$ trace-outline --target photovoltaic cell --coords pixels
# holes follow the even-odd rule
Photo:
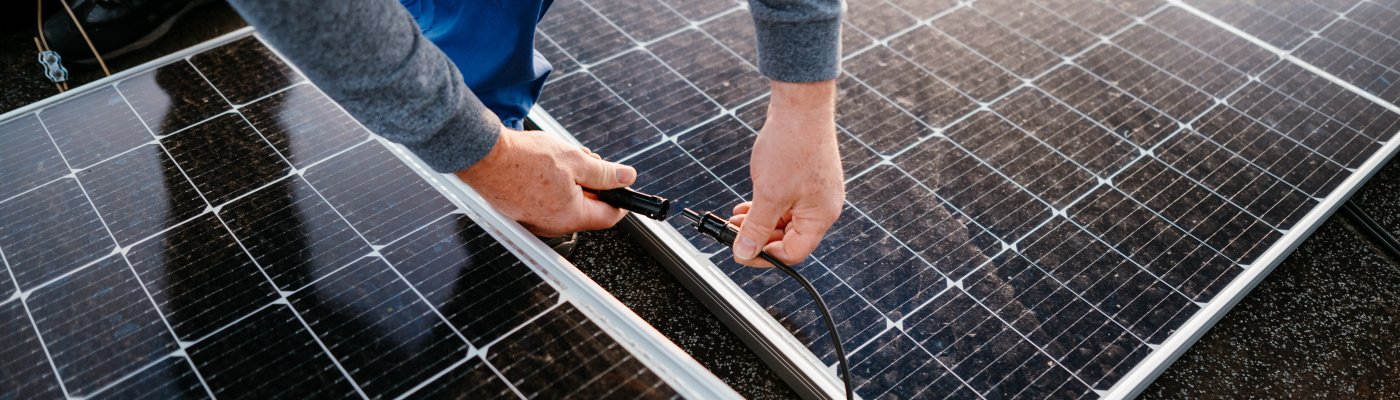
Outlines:
[[[178,347],[155,308],[143,291],[133,272],[121,257],[113,256],[35,290],[27,301],[41,336],[70,395],[90,395],[97,389],[162,357]]]
[[[675,26],[683,25],[685,21],[680,15],[673,11],[671,7],[658,1],[648,2],[634,2],[623,0],[588,0],[590,4],[611,23],[616,25],[633,40],[643,42],[651,41],[663,34],[667,33]]]
[[[1380,98],[1394,102],[1398,10],[1382,2],[1349,0],[1266,4],[1236,0],[1140,1],[1064,0],[888,1],[848,2],[837,118],[849,203],[806,268],[829,298],[852,352],[857,390],[863,397],[1096,397],[1142,365],[1172,335],[1200,333],[1188,321],[1239,277],[1278,259],[1262,257],[1310,214],[1400,130],[1392,105],[1377,103],[1299,64],[1306,61]],[[715,81],[738,73],[713,67],[712,60],[737,58],[757,66],[749,14],[738,8],[700,23],[710,42],[686,25],[656,23],[662,33],[632,46],[585,42],[590,37],[561,26],[577,19],[568,12],[547,16],[540,30],[554,40],[577,43],[568,53],[586,52],[642,72],[592,81],[585,72],[568,73],[547,85],[543,108],[587,146],[605,146],[618,139],[590,131],[614,114],[637,125],[634,114],[571,105],[611,100],[632,108],[675,140],[614,155],[639,169],[639,188],[722,214],[754,191],[746,170],[751,135],[763,125],[767,101],[762,87],[710,89]],[[781,276],[739,267],[721,247],[679,225],[679,231],[749,296],[829,366],[834,361],[806,303]],[[738,91],[742,106],[679,108],[683,113],[655,111],[667,104],[701,104],[691,86],[716,99]],[[605,21],[623,13],[608,2],[587,2]],[[672,43],[689,43],[686,57],[673,57]],[[1256,37],[1292,53],[1294,60],[1254,41]]]
[[[255,264],[213,214],[205,214],[187,223],[164,232],[132,248],[127,256],[139,277],[180,340],[194,341],[204,337],[277,298],[275,290]]]
[[[378,398],[394,398],[465,356],[468,349],[467,343],[380,258],[368,257],[356,260],[334,275],[311,283],[315,290],[302,290],[289,298],[330,352],[359,384],[367,396]]]
[[[719,107],[696,88],[685,81],[655,57],[647,52],[633,51],[604,62],[593,68],[598,79],[627,101],[644,117],[651,121],[662,132],[673,134],[702,121],[706,117],[719,111]]]
[[[755,30],[750,14],[742,10],[736,10],[712,18],[700,25],[702,30],[711,35],[729,50],[737,54],[752,65],[758,66],[758,57],[756,43],[754,38]],[[546,20],[555,19],[552,11]],[[541,26],[540,30],[549,31],[548,27]],[[852,36],[847,32],[844,36]]]
[[[152,400],[173,398],[196,399],[207,399],[212,398],[187,358],[179,357],[168,357],[105,389],[97,395],[102,397],[128,399],[148,399]]]
[[[147,144],[78,172],[77,177],[107,227],[121,245],[128,246],[204,212],[207,206],[203,199],[159,144]]]
[[[770,314],[807,346],[825,363],[835,363],[835,353],[829,334],[819,313],[815,311],[815,304],[805,290],[794,281],[760,271],[744,268],[733,262],[729,254],[720,253],[712,257],[717,264],[728,266],[725,273],[751,296],[769,307]],[[824,302],[836,313],[835,322],[842,333],[843,345],[849,350],[878,334],[888,321],[878,310],[846,283],[823,267],[812,265],[801,270],[821,295]],[[812,310],[804,313],[790,313],[781,311],[791,309]]]
[[[215,115],[228,108],[228,104],[212,86],[188,62],[180,61],[122,81],[116,86],[130,106],[156,135],[168,135]]]
[[[597,335],[598,327],[569,304],[565,303],[539,316],[537,320],[493,343],[487,358],[514,387],[526,398],[677,398],[676,394],[606,335]],[[549,354],[549,357],[527,356],[530,354]]]
[[[947,35],[933,28],[920,26],[908,33],[900,35],[890,42],[889,47],[913,63],[913,68],[925,69],[928,73],[942,78],[962,93],[979,101],[989,101],[1005,93],[1020,84],[1020,80],[994,63],[982,57]],[[874,74],[890,69],[889,61],[895,59],[887,54],[881,54],[886,57],[876,57],[868,62],[847,65],[846,70],[858,76],[861,68],[868,69],[868,73]],[[897,65],[909,67],[906,62]],[[899,82],[889,82],[885,84],[896,84]]]
[[[860,393],[873,393],[883,398],[913,398],[946,399],[975,398],[977,394],[963,383],[904,333],[896,329],[889,329],[872,341],[859,355],[860,362],[852,365],[853,374],[860,380],[852,381]]]
[[[1313,32],[1321,30],[1339,14],[1360,1],[1352,0],[1306,1],[1291,0],[1283,2],[1276,7],[1262,7],[1251,2],[1240,0],[1186,0],[1187,4],[1201,9],[1249,33],[1263,38],[1271,44],[1290,51],[1306,40]]]
[[[877,47],[856,56],[847,63],[846,71],[915,116],[926,125],[933,127],[943,127],[957,117],[970,111],[975,105],[972,100],[956,92],[953,88],[904,59],[885,47]]]
[[[688,30],[679,34],[669,36],[656,42],[647,48],[668,65],[672,65],[681,76],[693,83],[707,95],[724,107],[734,108],[763,94],[765,81],[756,68],[727,50],[712,38],[698,30]],[[711,55],[702,59],[693,58],[696,53]]]
[[[563,293],[509,250],[417,172],[251,35],[242,35],[202,52],[71,93],[63,100],[10,114],[0,125],[0,177],[12,183],[0,187],[0,398],[269,398],[519,397],[526,394],[633,395],[649,398],[677,397],[670,384],[574,305],[590,294]],[[647,332],[625,339],[648,340]]]
[[[289,173],[291,168],[253,127],[239,115],[230,113],[221,115],[207,122],[163,139],[162,144],[168,148],[173,159],[184,171],[205,199],[213,206],[222,205],[247,192],[272,182]]]
[[[570,91],[578,95],[541,98],[540,105],[562,110],[560,118],[564,118],[571,132],[577,132],[578,137],[589,142],[590,149],[598,154],[616,157],[632,153],[660,140],[662,133],[635,110],[618,98],[591,74],[579,73],[559,78],[556,85],[563,90]],[[579,118],[570,118],[570,115],[579,115]]]
[[[268,187],[228,204],[219,211],[219,216],[251,256],[281,290],[295,290],[310,284],[312,280],[327,276],[355,260],[371,253],[372,249],[309,184],[299,177],[289,177],[274,183]]]
[[[451,215],[435,221],[384,249],[386,258],[394,264],[412,286],[458,330],[472,343],[488,343],[497,339],[507,331],[538,315],[558,302],[558,294],[465,215]]]
[[[64,178],[0,203],[0,249],[20,290],[28,290],[83,265],[97,260],[113,251],[115,245],[75,179]]]
[[[370,244],[384,245],[456,208],[423,180],[403,179],[412,175],[412,171],[385,148],[376,142],[369,142],[354,148],[308,171],[306,180],[361,233]]]
[[[887,37],[903,28],[914,24],[916,19],[899,8],[893,6],[885,0],[871,0],[873,1],[853,2],[847,3],[848,11],[846,18],[854,27],[871,36],[877,38]]]
[[[8,182],[0,191],[0,199],[13,196],[65,175],[68,168],[52,143],[44,132],[37,117],[26,116],[0,124],[0,139],[7,144],[0,151],[0,181]]]
[[[713,15],[736,7],[736,3],[730,0],[661,0],[666,4],[689,20],[694,21],[702,20],[710,17]]]
[[[904,321],[909,336],[930,353],[946,368],[964,380],[965,384],[987,397],[1008,398],[1012,397],[1041,398],[1080,398],[1090,394],[1085,384],[1073,377],[1065,370],[968,295],[960,291],[947,291]]]
[[[629,38],[590,7],[582,1],[564,1],[551,6],[548,14],[554,18],[542,19],[538,28],[554,40],[555,44],[580,63],[592,65],[603,59],[631,46]]]
[[[849,224],[862,227],[854,231],[859,235],[848,233],[853,227],[834,229],[828,234],[833,244],[829,250],[822,250],[817,257],[827,254],[835,260],[864,246],[872,246],[880,241],[871,239],[894,235],[926,262],[933,266],[932,270],[950,279],[960,279],[987,261],[986,249],[999,249],[1000,245],[996,238],[946,203],[921,187],[911,178],[895,168],[881,167],[854,180],[848,190],[848,200],[879,226],[855,217]]]
[[[956,141],[974,155],[1007,174],[1010,179],[1053,206],[1064,207],[1074,200],[1077,195],[1095,183],[1095,176],[1032,136],[1026,134],[998,116],[988,113],[976,113],[946,133],[949,138]]]
[[[253,37],[246,37],[220,47],[194,55],[188,59],[210,83],[232,104],[245,104],[304,79],[289,66],[281,62],[275,54]],[[318,111],[322,108],[315,108],[309,111]]]
[[[461,399],[494,398],[508,398],[517,396],[509,386],[498,376],[490,368],[481,358],[473,357],[465,363],[454,368],[440,378],[431,382],[418,393],[422,398],[435,399]]]
[[[36,334],[31,320],[22,302],[11,301],[0,305],[0,331],[0,337],[5,345],[0,351],[0,367],[6,372],[0,386],[0,392],[8,397],[21,398],[61,398],[65,395],[53,368],[48,361],[46,351]]]
[[[249,316],[246,320],[203,341],[189,349],[191,359],[216,397],[227,396],[271,397],[278,396],[333,398],[354,398],[357,389],[337,368],[330,357],[325,354],[312,335],[301,323],[298,316],[285,305],[271,305]]]
[[[837,124],[873,150],[883,156],[891,155],[924,137],[932,134],[932,129],[858,81],[848,79],[839,82],[837,108],[851,111],[838,114],[836,118]]]
[[[1031,78],[1060,61],[1056,54],[1011,30],[1001,25],[995,20],[971,8],[964,7],[941,17],[933,22],[932,26],[964,44],[1022,78]]]
[[[249,123],[269,141],[279,154],[297,168],[305,168],[368,139],[370,134],[327,97],[310,85],[298,85],[272,95],[266,99],[249,105],[239,110]]]
[[[149,142],[155,139],[116,90],[108,86],[71,98],[42,110],[37,113],[47,133],[57,146],[65,161],[72,168],[83,168]]]

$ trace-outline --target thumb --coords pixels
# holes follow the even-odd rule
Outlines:
[[[628,186],[635,182],[637,174],[634,168],[621,164],[606,161],[586,156],[576,158],[574,170],[574,177],[577,184],[588,188],[601,190],[618,188]]]
[[[733,245],[735,256],[741,260],[750,260],[757,256],[759,252],[768,242],[781,218],[786,211],[781,203],[761,200],[756,199],[749,211],[740,228],[740,232]]]
[[[829,224],[823,224],[815,220],[804,218],[796,218],[786,225],[786,229],[781,240],[770,244],[766,246],[767,251],[777,259],[790,265],[798,263],[813,253],[829,228]]]

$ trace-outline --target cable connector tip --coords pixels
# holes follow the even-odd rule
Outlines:
[[[684,216],[691,221],[697,223],[702,221],[702,214],[696,211],[686,207],[683,211]]]

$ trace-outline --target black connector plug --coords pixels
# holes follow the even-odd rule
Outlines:
[[[737,237],[738,230],[721,217],[711,212],[706,212],[702,214],[692,209],[687,208],[683,210],[683,214],[694,223],[694,227],[700,232],[727,246],[732,245]]]
[[[664,221],[669,213],[671,201],[658,196],[642,193],[626,187],[606,190],[597,190],[584,187],[583,191],[595,194],[599,200],[615,207],[637,213],[656,220]]]

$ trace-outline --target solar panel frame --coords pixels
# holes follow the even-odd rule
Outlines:
[[[491,208],[481,196],[452,175],[433,172],[419,159],[403,148],[376,135],[368,135],[360,144],[371,142],[382,147],[449,202],[453,215],[468,217],[493,240],[504,246],[513,257],[518,257],[531,273],[556,290],[556,306],[550,310],[563,310],[557,305],[566,305],[568,310],[587,324],[612,338],[608,341],[623,349],[642,367],[655,373],[670,389],[683,396],[691,398],[740,398],[735,392],[620,302],[518,224]],[[0,121],[7,121],[5,128],[18,126],[7,122],[22,120],[18,117],[41,120],[43,111],[54,105],[95,91],[112,89],[163,66],[179,63],[189,66],[186,60],[207,50],[248,38],[261,42],[253,28],[245,27],[199,44],[158,58],[55,96],[0,114]],[[160,365],[161,371],[172,371],[185,378],[180,385],[193,385],[192,379],[197,379],[200,387],[185,387],[186,393],[192,389],[202,396],[213,395],[207,389],[213,390],[204,377],[190,376],[189,363],[196,361],[190,357],[170,365],[172,358],[156,359],[140,368],[141,373],[116,377],[116,381],[102,381],[94,390],[106,395],[118,383],[144,381],[143,377]],[[43,343],[42,332],[45,328],[35,321],[25,302],[17,300],[29,292],[11,292],[10,285],[20,285],[4,274],[5,295],[0,304],[16,314],[10,324],[22,324],[33,328],[12,332],[24,341]],[[147,136],[129,140],[133,147],[146,147],[163,139],[187,133],[185,127],[192,125],[203,127],[206,122],[236,114],[225,112],[210,115],[200,107],[194,117],[179,116],[175,118],[183,127],[152,127],[152,131],[165,131],[157,137]],[[53,382],[31,382],[43,391],[62,395],[70,391],[60,379],[56,365],[51,367],[53,358],[45,350],[42,354],[27,354],[28,359],[39,358],[46,360],[23,372],[39,377],[47,376]],[[124,253],[128,250],[115,243],[112,251],[95,254],[98,258],[83,263],[77,272],[67,272],[39,277],[45,290],[55,282],[63,282],[73,276],[98,272],[94,266],[111,259],[113,254]],[[37,195],[42,190],[64,189],[63,181],[71,180],[76,167],[61,165],[60,169],[69,170],[68,175],[46,176],[34,183],[35,187],[5,194],[5,201],[27,195]],[[336,375],[351,376],[335,360],[336,352],[326,352],[318,333],[303,321],[296,329],[313,335],[314,343],[308,343],[335,365]],[[232,105],[239,107],[301,87],[312,87],[300,78],[300,71],[288,63],[293,76],[286,88],[254,98],[242,97],[246,102]],[[410,390],[418,390],[431,383],[447,383],[450,377],[469,372],[462,369],[471,367],[455,365],[426,378]],[[291,304],[274,302],[257,308],[247,318],[288,309]],[[226,326],[212,331],[195,330],[201,335],[196,347],[229,330]],[[97,165],[121,156],[100,153],[89,157],[82,167]],[[189,228],[203,217],[214,221],[215,215],[206,211],[199,216],[188,219],[180,227]],[[234,204],[254,197],[245,191],[224,200]],[[259,276],[257,285],[266,287],[268,295],[275,293],[270,278]],[[276,149],[268,147],[269,154],[278,157],[288,144],[278,143]],[[126,387],[122,390],[163,390],[171,387]],[[253,122],[239,117],[231,122],[252,128]],[[349,388],[362,397],[366,394],[353,381]],[[292,163],[299,170],[316,159]],[[273,56],[285,60],[273,48],[263,45]],[[125,119],[129,122],[145,123],[133,114]],[[130,247],[139,247],[154,241],[147,238]],[[11,265],[1,250],[0,260],[7,268]],[[100,219],[98,213],[87,212],[84,216]],[[123,271],[139,275],[139,267]],[[367,130],[355,121],[354,126],[363,133]],[[158,123],[162,118],[148,116],[153,123]],[[294,176],[302,187],[307,182]],[[384,262],[382,257],[372,257],[361,261],[375,259]],[[271,180],[285,183],[285,177]],[[335,154],[345,153],[348,149],[339,149]],[[78,191],[83,191],[83,187],[73,184]],[[168,320],[165,325],[176,332],[181,331],[170,327]],[[474,356],[466,361],[481,361]],[[288,74],[287,69],[273,72]],[[513,332],[527,325],[513,327]],[[122,156],[133,154],[123,150]],[[217,97],[221,103],[229,100]],[[240,95],[246,94],[240,86]],[[139,111],[126,108],[126,112]],[[161,156],[171,157],[162,151]],[[113,90],[115,97],[121,94]],[[323,158],[330,154],[318,154]]]
[[[1284,227],[1276,230],[1272,222],[1264,232],[1273,242],[1266,247],[1230,250],[1231,258],[1242,257],[1248,259],[1251,267],[1240,271],[1226,282],[1199,282],[1192,285],[1216,293],[1210,302],[1195,304],[1200,308],[1173,333],[1159,332],[1166,339],[1111,387],[1098,393],[1106,398],[1128,398],[1136,395],[1250,290],[1256,285],[1347,198],[1400,149],[1400,140],[1394,139],[1395,132],[1373,132],[1377,136],[1390,137],[1385,141],[1378,140],[1373,144],[1362,144],[1364,149],[1374,151],[1365,157],[1340,161],[1346,164],[1345,177],[1339,176],[1334,180],[1330,179],[1318,185],[1319,190],[1305,193],[1311,198],[1300,199],[1303,208],[1278,210],[1270,208],[1256,208],[1257,204],[1241,204],[1241,215],[1254,216],[1273,221]],[[802,344],[783,325],[779,323],[757,302],[737,284],[717,264],[725,258],[723,250],[713,255],[714,247],[702,244],[699,249],[687,240],[692,234],[668,224],[629,217],[625,222],[628,229],[644,238],[644,242],[685,285],[711,308],[717,310],[720,317],[787,381],[804,396],[816,398],[841,398],[840,385],[830,368]],[[1116,35],[1133,28],[1139,28],[1141,32],[1159,34],[1155,31],[1146,30],[1145,20],[1156,15],[1162,10],[1184,10],[1186,15],[1202,18],[1210,27],[1227,31],[1231,34],[1221,39],[1231,42],[1220,46],[1243,43],[1258,47],[1250,54],[1228,54],[1223,63],[1230,68],[1244,66],[1244,73],[1236,76],[1255,86],[1275,68],[1297,68],[1315,75],[1327,84],[1337,85],[1350,95],[1364,100],[1371,106],[1393,113],[1400,113],[1400,108],[1311,64],[1247,34],[1190,6],[1187,0],[1166,0],[1158,2],[1129,2],[1114,4],[1121,7],[1121,22],[1106,30],[1101,21],[1084,20],[1089,15],[1066,2],[1059,4],[1040,4],[1059,12],[1069,12],[1061,17],[1092,24],[1079,26],[1091,32],[1097,42],[1091,41],[1087,50],[1075,51],[1070,54],[1059,54],[1067,60],[1078,57],[1093,49],[1126,52],[1117,46],[1098,46],[1099,42],[1106,42],[1105,35]],[[1171,125],[1162,127],[1167,131],[1141,139],[1147,139],[1146,148],[1157,149],[1169,135],[1173,143],[1181,142],[1183,137],[1199,141],[1201,134],[1188,129],[1190,124],[1178,124],[1175,120],[1189,121],[1197,119],[1202,113],[1219,108],[1220,101],[1211,101],[1210,97],[1223,97],[1227,94],[1233,94],[1243,89],[1237,85],[1229,92],[1220,92],[1227,87],[1210,80],[1203,80],[1198,90],[1196,83],[1189,84],[1190,92],[1207,89],[1206,96],[1194,102],[1176,102],[1177,107],[1165,110],[1150,109],[1165,116]],[[1177,171],[1175,165],[1167,166],[1152,166],[1169,168],[1192,180],[1196,187],[1212,191],[1198,196],[1203,199],[1214,197],[1213,188],[1219,185],[1222,178],[1188,173],[1193,171]],[[1253,159],[1231,151],[1218,156],[1257,177],[1274,174],[1254,166]],[[569,137],[568,131],[545,110],[551,105],[546,103],[532,111],[532,118],[543,127]],[[712,179],[723,182],[737,190],[748,191],[746,182],[735,183],[729,181],[737,179],[746,181],[742,175],[731,177],[730,168],[721,166]],[[1163,75],[1165,79],[1130,79],[1126,82],[1158,82],[1172,81],[1186,84],[1173,75],[1176,71],[1155,70],[1156,66],[1147,73]],[[927,29],[928,22],[959,8],[945,8],[941,11],[920,15],[914,29]],[[716,120],[712,118],[702,124],[666,134],[678,136],[678,142],[693,139],[689,136]],[[742,42],[737,49],[730,45],[737,40],[729,37],[735,32],[725,32],[725,37],[716,37],[722,44],[747,55],[746,60],[752,63],[752,56]],[[1199,38],[1183,37],[1193,32],[1171,31],[1173,42],[1194,45]],[[1132,88],[1133,93],[1150,96],[1171,94],[1154,87]],[[1050,74],[1059,64],[1052,62],[1048,68],[1027,72],[1037,79]],[[1204,71],[1190,77],[1197,78],[1218,79],[1221,73],[1230,71],[1217,70],[1213,72]],[[703,26],[711,24],[724,18],[743,13],[726,12],[717,17],[698,22]],[[845,77],[842,83],[843,88],[849,86],[852,79],[869,84],[856,72]],[[1134,149],[1127,159],[1139,159],[1156,155],[1149,152],[1139,153]],[[1020,90],[1014,83],[1009,89],[994,97],[998,99]],[[1192,48],[1191,51],[1200,51],[1211,57],[1220,56],[1218,49],[1204,50]],[[869,44],[860,49],[845,49],[848,54],[863,54]],[[1113,120],[1106,116],[1102,118],[1091,118],[1091,124]],[[1128,102],[1139,102],[1137,95],[1124,96]],[[1071,69],[1087,68],[1078,63],[1067,63]],[[866,36],[861,32],[852,32],[848,25],[848,36]],[[1343,155],[1354,147],[1331,150]],[[625,161],[635,161],[631,155],[617,154]],[[889,114],[904,118],[902,110],[897,110]],[[888,30],[889,26],[865,26],[871,28]],[[1056,43],[1041,43],[1051,48],[1059,48]],[[747,120],[742,111],[748,106],[741,106],[738,115]],[[766,103],[766,98],[760,97],[753,104]],[[1141,53],[1127,58],[1137,62]],[[870,9],[874,6],[861,2],[860,6]],[[897,42],[906,36],[898,36],[890,42]],[[860,21],[855,21],[856,29],[862,29]],[[1299,103],[1310,99],[1290,99]],[[1057,96],[1050,96],[1058,101],[1064,98]],[[1150,119],[1143,127],[1158,119]],[[581,69],[588,70],[589,65],[583,65]],[[1120,91],[1125,90],[1116,86],[1113,90]],[[874,18],[886,22],[888,18]],[[569,49],[555,49],[563,53]],[[1122,108],[1108,108],[1116,112]],[[1318,109],[1308,111],[1326,113]],[[944,124],[932,123],[936,128]],[[983,2],[975,2],[973,8]],[[715,168],[707,163],[706,168]],[[1232,263],[1223,267],[1232,268]],[[1044,89],[1035,88],[1036,93]],[[1162,101],[1148,101],[1158,104]],[[1183,130],[1181,135],[1173,134]],[[1307,146],[1305,152],[1313,149]],[[1001,63],[993,63],[1000,68]],[[1314,107],[1310,102],[1306,107]],[[1171,222],[1175,218],[1165,218]],[[1183,314],[1175,318],[1185,318]],[[1115,129],[1113,133],[1123,132]],[[864,143],[873,143],[867,139]],[[1121,77],[1119,83],[1125,82]],[[1236,112],[1230,108],[1223,109]]]

